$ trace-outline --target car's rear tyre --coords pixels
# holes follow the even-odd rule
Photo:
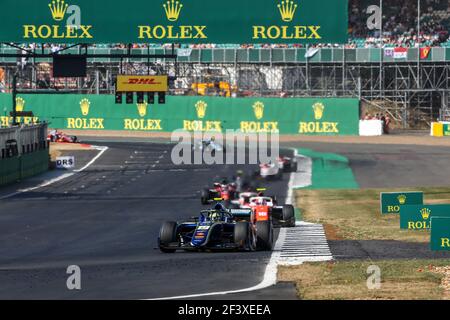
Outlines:
[[[276,176],[276,177],[278,180],[282,180],[283,178],[283,171],[281,170],[279,170]]]
[[[209,190],[207,189],[203,189],[201,192],[201,204],[203,205],[207,205],[209,202]]]
[[[272,223],[269,221],[257,221],[256,224],[257,246],[257,250],[267,251],[271,251],[273,247],[273,230]]]
[[[250,237],[249,230],[249,223],[247,222],[237,222],[235,226],[234,233],[234,242],[238,245],[240,249],[246,249],[249,241],[249,235]]]
[[[171,243],[177,242],[177,223],[172,221],[167,221],[169,222],[164,222],[160,230],[159,240],[159,244],[160,250],[164,253],[173,253],[177,250],[175,249],[169,249],[164,246],[166,246]]]
[[[293,160],[291,166],[291,172],[297,172],[298,170],[298,164],[297,160]]]
[[[284,226],[289,227],[295,227],[295,210],[293,206],[291,205],[284,205],[282,211],[282,218],[285,222]]]

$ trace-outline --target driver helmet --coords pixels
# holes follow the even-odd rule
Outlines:
[[[263,198],[258,198],[256,202],[257,202],[258,205],[267,205],[267,201]]]
[[[215,211],[210,214],[210,219],[213,221],[219,221],[221,216],[219,212],[217,211]]]
[[[214,210],[219,211],[226,211],[226,210],[223,204],[222,203],[218,203],[214,206]]]

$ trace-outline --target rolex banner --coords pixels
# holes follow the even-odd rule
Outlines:
[[[129,1],[107,0],[1,0],[0,21],[0,42],[35,43],[200,43],[347,43],[348,0],[239,0],[217,1],[195,0],[133,0]]]
[[[419,205],[423,204],[423,192],[382,192],[380,195],[380,209],[382,214],[400,214],[400,207],[403,205]]]
[[[417,230],[429,230],[431,227],[431,217],[445,217],[450,218],[450,204],[434,204],[432,205],[405,205],[400,207],[400,229]]]
[[[359,123],[359,99],[345,98],[241,98],[167,96],[165,105],[131,104],[115,104],[114,95],[21,95],[16,99],[18,111],[32,111],[35,118],[21,118],[21,122],[45,121],[50,122],[50,127],[61,129],[98,130],[117,130],[163,132],[171,132],[178,129],[193,131],[223,132],[227,129],[240,130],[245,133],[270,133],[312,135],[357,135]],[[0,110],[11,110],[11,95],[3,93],[0,97]],[[0,121],[4,125],[12,120],[6,113],[0,116]]]
[[[436,217],[431,219],[431,239],[430,243],[431,245],[431,249],[435,251],[450,251],[450,218],[444,218]]]

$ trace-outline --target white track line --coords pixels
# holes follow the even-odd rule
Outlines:
[[[98,160],[109,148],[105,146],[92,146],[93,149],[101,151],[91,160],[91,161],[82,168],[77,170],[74,170],[74,172],[78,173],[83,171],[85,170]]]
[[[328,261],[333,259],[332,254],[327,241],[323,225],[319,224],[314,224],[302,222],[298,222],[296,227],[286,230],[286,238],[284,242],[280,259],[278,262],[279,265],[299,265],[305,262],[320,261]]]
[[[37,186],[24,189],[21,189],[16,192],[7,195],[2,197],[0,197],[0,200],[2,200],[10,198],[22,193],[30,192],[50,185],[68,178],[74,175],[85,170],[93,164],[97,159],[101,157],[106,150],[108,150],[108,147],[106,147],[92,146],[92,148],[96,150],[100,150],[99,154],[98,154],[87,164],[82,168],[74,171],[70,173],[66,173],[56,178],[45,181]]]
[[[146,300],[172,300],[187,299],[219,295],[224,295],[242,293],[254,291],[264,289],[274,285],[277,283],[278,264],[282,250],[286,237],[286,229],[281,227],[278,238],[276,242],[268,264],[266,267],[264,275],[262,282],[255,286],[248,288],[243,289],[208,293],[187,295],[152,299],[143,299]],[[296,173],[292,172],[290,175],[286,200],[286,204],[292,204],[293,202],[294,184]],[[294,148],[294,157],[298,157],[298,150]]]

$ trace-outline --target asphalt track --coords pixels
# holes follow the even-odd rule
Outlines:
[[[291,147],[308,148],[320,152],[334,153],[342,155],[349,159],[349,164],[354,174],[356,180],[361,188],[389,188],[412,187],[448,187],[450,174],[450,148],[443,146],[401,145],[373,144],[355,144],[315,142],[303,142],[301,143],[291,143],[287,145]]]
[[[421,189],[421,187],[449,187],[450,167],[449,163],[450,155],[450,148],[443,146],[356,144],[344,144],[303,142],[299,144],[290,144],[291,147],[309,148],[319,152],[336,153],[347,157],[356,180],[361,188],[381,188],[387,190],[391,188],[400,188],[404,187]],[[403,259],[450,259],[450,252],[441,252],[431,251],[428,243],[418,243],[387,240],[329,240],[328,243],[335,260],[360,260],[369,259],[373,261],[380,260]]]
[[[32,192],[22,193],[11,198],[0,201],[0,299],[147,299],[241,289],[256,285],[261,281],[271,252],[191,253],[162,254],[155,246],[161,223],[167,220],[182,220],[198,214],[202,207],[199,200],[199,190],[221,177],[231,177],[237,169],[254,170],[254,166],[218,165],[212,166],[201,165],[173,166],[170,156],[172,148],[170,144],[126,143],[109,143],[104,144],[110,148],[88,169],[69,178]],[[66,286],[66,268],[71,265],[79,265],[82,275],[81,281],[82,291],[69,291]],[[286,194],[289,177],[286,173],[283,181],[269,182],[264,185],[283,203]],[[90,157],[78,155],[78,167]],[[242,296],[257,297],[259,293]]]
[[[196,214],[203,207],[199,204],[198,191],[215,179],[234,174],[238,166],[174,166],[170,160],[171,146],[165,143],[153,144],[141,142],[112,142],[107,139],[99,144],[111,147],[97,162],[85,171],[65,180],[35,191],[22,194],[0,202],[0,299],[145,299],[241,289],[254,286],[261,281],[271,253],[179,253],[167,256],[155,249],[160,224],[166,220],[179,220]],[[302,142],[289,144],[289,147],[308,148],[321,152],[337,153],[348,157],[357,182],[363,188],[375,188],[435,186],[448,186],[450,150],[446,147],[356,144],[343,144]],[[430,252],[427,244],[403,243],[392,241],[329,241],[335,259],[404,259],[449,257]],[[229,299],[287,299],[295,297],[295,288],[290,284],[280,284],[262,291],[228,295]],[[80,265],[82,272],[82,291],[69,291],[66,287],[68,265]],[[288,176],[283,181],[268,184],[282,202],[286,193]],[[79,168],[90,160],[95,152],[81,152],[76,154]],[[33,178],[24,183],[29,186],[33,185]],[[2,188],[1,193],[7,192],[9,188]],[[250,166],[242,166],[243,170],[249,170]]]

